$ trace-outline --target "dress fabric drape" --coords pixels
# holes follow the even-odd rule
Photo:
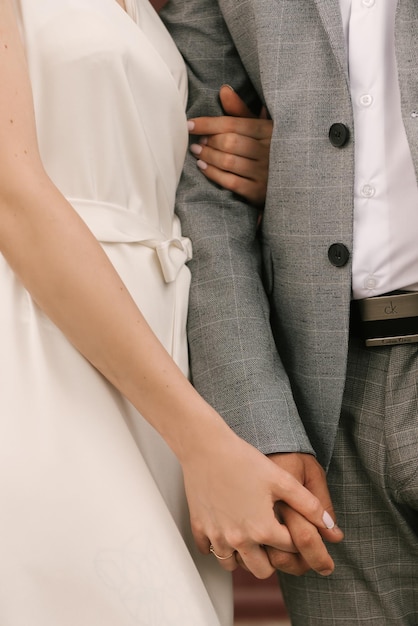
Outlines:
[[[230,580],[211,557],[197,554],[191,535],[180,465],[160,437],[119,393],[81,356],[34,302],[0,255],[1,304],[0,309],[0,496],[3,510],[0,519],[0,623],[4,626],[229,626],[231,622]],[[127,13],[113,0],[15,0],[31,76],[40,151],[48,174],[96,236],[159,339],[186,374],[188,369],[186,325],[189,272],[186,263],[192,253],[190,241],[182,236],[173,203],[187,145],[186,117],[187,81],[183,61],[148,0],[126,0]]]

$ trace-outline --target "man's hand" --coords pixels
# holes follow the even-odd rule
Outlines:
[[[266,547],[270,561],[275,568],[281,571],[295,575],[300,575],[312,569],[322,575],[330,575],[334,568],[334,563],[325,546],[323,540],[336,543],[342,540],[344,536],[342,531],[335,525],[330,529],[320,529],[312,524],[304,517],[281,501],[277,506],[277,513],[280,520],[287,526],[294,544],[299,552],[294,554]],[[326,481],[325,472],[312,455],[299,453],[279,453],[268,456],[277,466],[293,475],[301,484],[317,497],[330,517],[330,522],[335,520],[335,515]]]

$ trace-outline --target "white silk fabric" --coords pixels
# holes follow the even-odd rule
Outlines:
[[[74,348],[40,310],[0,256],[0,393],[2,409],[0,413],[0,623],[4,626],[229,626],[232,621],[230,581],[212,557],[197,554],[191,535],[180,467],[170,450],[150,426]],[[15,0],[30,70],[41,154],[48,174],[96,236],[164,346],[187,374],[186,324],[189,272],[185,264],[192,254],[190,241],[182,236],[173,203],[187,145],[185,109],[187,86],[183,61],[148,0],[129,0],[126,13],[115,0]]]

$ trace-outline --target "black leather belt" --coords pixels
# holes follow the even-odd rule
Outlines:
[[[365,345],[369,347],[387,345],[414,343],[418,343],[418,292],[395,292],[375,297],[352,301],[351,310],[350,331],[364,339]]]

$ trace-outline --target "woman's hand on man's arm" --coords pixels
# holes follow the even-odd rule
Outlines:
[[[273,126],[273,122],[266,117],[266,112],[264,107],[259,117],[255,116],[232,88],[224,84],[220,90],[220,100],[226,115],[217,117],[200,117],[189,120],[190,133],[201,137],[191,147],[191,151],[196,158],[198,167],[207,178],[227,189],[241,196],[258,208],[263,207],[265,201],[267,189],[270,143]]]

